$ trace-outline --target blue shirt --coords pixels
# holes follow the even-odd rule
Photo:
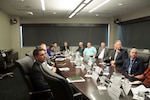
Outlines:
[[[47,54],[50,56],[55,56],[55,53],[51,51],[48,49],[47,50]]]
[[[96,52],[96,48],[95,47],[91,47],[89,48],[85,48],[83,53],[85,54],[83,55],[93,56],[94,56],[94,55]]]

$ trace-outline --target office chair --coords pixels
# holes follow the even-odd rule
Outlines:
[[[49,93],[49,94],[53,99],[53,95],[50,89],[48,89],[40,91],[35,91],[31,82],[29,75],[31,69],[34,62],[34,61],[31,57],[27,56],[25,56],[25,57],[16,61],[15,64],[18,68],[25,82],[27,87],[28,87],[30,98],[30,100],[47,100],[43,98],[44,96],[44,94]]]
[[[54,100],[75,100],[73,99],[78,100],[82,100],[82,94],[80,92],[74,93],[73,94],[73,89],[66,79],[63,77],[55,73],[48,69],[48,67],[44,66],[40,67],[41,70],[51,89],[53,93],[54,96]]]
[[[2,53],[0,53],[0,79],[2,79],[6,76],[13,77],[13,73],[14,74],[11,69],[12,67],[13,69],[14,65],[13,63],[7,63],[3,56],[2,57]]]
[[[143,62],[145,69],[146,70],[148,68],[150,59],[150,54],[142,53],[138,53],[137,56],[137,58],[141,59]]]

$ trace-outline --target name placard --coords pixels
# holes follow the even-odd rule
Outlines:
[[[125,80],[122,84],[123,91],[124,91],[126,95],[128,95],[131,89],[131,84],[129,84],[129,81]]]
[[[92,78],[96,83],[99,77],[98,73],[97,72],[93,72],[92,74]]]
[[[119,87],[113,86],[109,86],[107,90],[109,92],[113,94],[119,98],[122,92],[122,89]]]

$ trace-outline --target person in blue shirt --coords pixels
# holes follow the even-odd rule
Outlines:
[[[83,56],[87,56],[95,58],[96,56],[96,54],[97,52],[95,47],[91,46],[91,43],[89,41],[87,44],[87,48],[85,48],[83,52]]]
[[[48,55],[51,56],[55,56],[56,55],[54,49],[56,48],[52,45],[51,44],[47,50]]]

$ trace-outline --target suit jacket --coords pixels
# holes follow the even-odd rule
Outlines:
[[[66,51],[66,50],[65,46],[62,46],[61,49],[61,51]],[[67,46],[67,49],[70,50],[69,46]]]
[[[127,50],[121,49],[120,50],[120,51],[117,56],[116,59],[116,66],[117,68],[121,68],[123,64],[124,60],[128,58],[128,54]],[[112,50],[111,56],[111,60],[114,60],[116,50],[114,50],[113,52]]]
[[[30,78],[33,86],[35,90],[42,90],[49,89],[49,86],[46,80],[45,80],[43,75],[40,69],[41,63],[40,63],[36,61],[36,63],[35,61],[30,72]]]
[[[79,48],[75,51],[79,51],[81,56],[82,54],[83,56],[83,52],[85,48],[83,47],[84,48],[78,47]]]
[[[103,59],[107,59],[109,55],[109,49],[107,48],[105,48],[104,55]],[[97,51],[96,57],[97,59],[102,50],[102,48],[99,48]]]
[[[132,65],[131,72],[131,76],[133,73],[134,76],[138,75],[143,74],[144,70],[144,66],[142,61],[140,59],[136,58]],[[124,61],[121,71],[122,70],[123,72],[127,72],[128,74],[128,70],[130,63],[130,58],[129,58]]]

